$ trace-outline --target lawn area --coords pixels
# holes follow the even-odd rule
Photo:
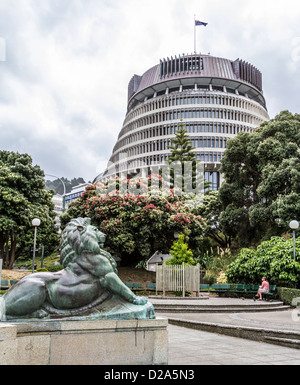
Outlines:
[[[118,267],[118,271],[120,279],[124,282],[132,282],[141,283],[143,287],[147,283],[151,283],[155,282],[156,276],[155,272],[149,272],[145,270],[126,267]],[[9,280],[20,279],[26,275],[31,274],[31,271],[8,270],[2,270],[2,279]]]

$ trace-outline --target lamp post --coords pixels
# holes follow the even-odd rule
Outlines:
[[[299,222],[295,220],[291,222],[290,223],[290,227],[293,231],[293,240],[294,254],[294,258],[296,262],[296,256],[295,239],[295,229],[296,231],[299,227]]]
[[[3,259],[0,259],[0,281],[1,283],[1,279],[2,269]]]
[[[299,222],[295,220],[291,222],[290,223],[290,227],[293,231],[293,249],[294,259],[296,262],[296,252],[295,241],[296,239],[295,232],[299,227]],[[297,285],[295,283],[295,289]]]
[[[36,248],[36,239],[37,231],[37,227],[40,226],[41,222],[38,218],[36,218],[32,220],[32,224],[35,228],[34,237],[34,243],[33,254],[33,258],[32,273],[34,273],[35,256]]]

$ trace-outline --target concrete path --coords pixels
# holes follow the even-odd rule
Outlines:
[[[298,311],[292,310],[285,310],[287,311],[273,312],[245,313],[166,313],[162,313],[156,312],[157,315],[168,318],[177,319],[206,322],[224,325],[230,325],[250,327],[265,329],[270,329],[292,331],[300,332],[300,317],[296,315]]]
[[[282,346],[241,338],[182,327],[169,324],[168,328],[169,334],[169,365],[300,365],[300,349]],[[195,322],[229,326],[233,326],[237,328],[248,328],[262,330],[270,329],[287,333],[300,333],[300,317],[297,315],[298,311],[292,309],[280,311],[247,312],[254,306],[264,306],[266,302],[256,302],[249,300],[222,298],[212,298],[204,300],[181,300],[181,303],[187,306],[198,303],[209,308],[213,307],[222,309],[226,307],[232,308],[240,306],[245,307],[245,312],[198,312],[160,312],[157,308],[156,315],[160,317],[165,317],[170,319],[185,320]],[[178,300],[168,299],[165,304],[176,304]],[[163,302],[159,299],[150,299],[154,305]]]
[[[169,336],[169,365],[300,365],[300,350],[294,349],[232,337],[209,333],[170,325],[168,326]]]

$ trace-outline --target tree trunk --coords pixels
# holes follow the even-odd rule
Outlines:
[[[10,258],[8,266],[9,269],[12,269],[13,267],[14,261],[15,263],[16,249],[17,241],[12,235],[11,239],[11,243]]]
[[[4,257],[4,241],[3,234],[0,234],[0,259],[3,259]]]
[[[7,235],[5,240],[4,243],[4,258],[3,263],[5,268],[8,268],[9,258],[9,236]]]

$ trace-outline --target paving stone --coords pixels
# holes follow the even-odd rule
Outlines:
[[[294,349],[258,342],[227,336],[221,336],[209,333],[170,325],[168,326],[169,338],[169,365],[264,365],[285,364],[292,365],[300,365],[300,350]],[[187,345],[187,338],[192,338],[195,344],[191,350]],[[227,349],[223,352],[219,349]]]

